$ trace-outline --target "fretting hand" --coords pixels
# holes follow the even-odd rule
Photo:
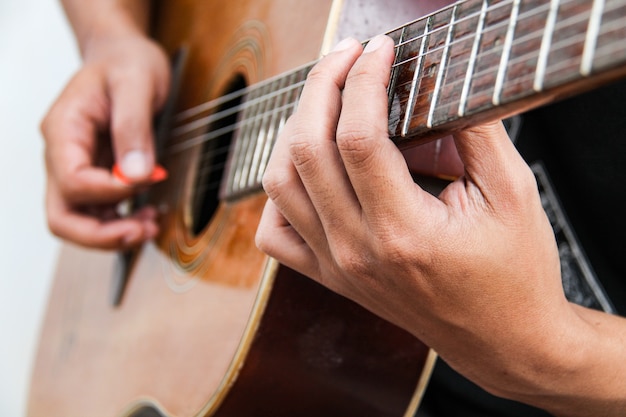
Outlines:
[[[257,234],[257,245],[272,257],[411,332],[433,348],[455,369],[495,394],[540,406],[563,415],[586,415],[584,410],[618,410],[622,400],[601,401],[602,396],[619,400],[621,388],[608,392],[607,385],[588,388],[588,378],[612,368],[606,359],[598,360],[587,348],[591,342],[610,353],[623,352],[617,337],[606,330],[624,333],[624,324],[621,320],[567,303],[562,288],[558,253],[552,229],[542,207],[534,176],[507,136],[502,124],[497,122],[471,128],[453,135],[463,169],[462,176],[447,186],[437,198],[415,185],[404,158],[387,136],[387,88],[393,56],[392,40],[382,36],[371,41],[363,54],[358,41],[344,41],[310,72],[297,110],[280,135],[262,183],[269,197]],[[590,371],[590,363],[602,362],[597,371]]]

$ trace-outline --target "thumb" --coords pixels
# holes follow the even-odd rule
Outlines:
[[[490,191],[500,191],[510,189],[514,180],[531,172],[509,137],[501,121],[495,121],[471,127],[454,134],[455,143],[460,157],[463,163],[466,177],[480,188],[484,195]]]
[[[124,176],[131,182],[137,183],[147,181],[155,168],[155,150],[153,130],[153,119],[154,113],[161,104],[155,105],[157,95],[155,86],[150,77],[142,76],[138,74],[121,78],[111,83],[110,88],[112,113],[111,118],[112,139],[116,163]]]

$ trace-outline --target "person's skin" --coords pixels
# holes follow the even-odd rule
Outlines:
[[[436,197],[422,190],[412,179],[404,159],[387,135],[387,88],[393,56],[392,40],[379,36],[363,52],[358,41],[344,40],[313,69],[307,81],[297,111],[289,120],[279,138],[262,182],[269,197],[256,237],[259,248],[283,263],[408,330],[437,351],[451,366],[492,393],[543,408],[558,416],[623,416],[626,405],[626,320],[568,303],[562,289],[558,252],[552,229],[543,210],[533,175],[497,121],[456,133],[454,139],[465,173]]]
[[[64,0],[63,5],[76,35],[83,62],[82,67],[69,82],[42,121],[41,128],[46,144],[47,187],[46,204],[49,228],[56,236],[85,246],[110,249],[131,247],[152,238],[158,233],[155,208],[146,207],[125,218],[118,216],[115,208],[119,202],[135,194],[140,187],[145,185],[155,165],[152,126],[153,115],[164,103],[169,86],[169,65],[165,53],[145,35],[149,13],[147,1],[127,0]],[[111,164],[117,162],[130,184],[124,183],[111,175]]]

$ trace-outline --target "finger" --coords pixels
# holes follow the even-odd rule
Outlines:
[[[46,143],[46,164],[49,176],[59,185],[58,190],[69,202],[80,204],[88,202],[97,203],[116,202],[132,194],[132,189],[115,180],[108,170],[94,165],[94,157],[98,151],[98,136],[101,130],[105,130],[109,121],[109,106],[102,80],[95,71],[82,71],[72,79],[41,123],[41,131]]]
[[[325,249],[327,245],[322,225],[311,200],[306,191],[294,166],[290,155],[288,138],[292,136],[294,120],[292,116],[288,121],[276,143],[263,178],[263,186],[270,200],[290,227],[311,247]],[[282,244],[279,237],[270,233],[263,233],[264,241],[275,240],[267,243],[272,246]]]
[[[268,200],[264,208],[263,213],[256,235],[256,243],[258,248],[284,265],[310,277],[316,277],[318,269],[317,259],[308,245],[285,218],[271,200]]]
[[[372,40],[349,73],[343,97],[343,108],[337,131],[337,145],[352,186],[362,207],[366,218],[371,219],[388,216],[391,211],[396,212],[406,206],[408,196],[414,194],[416,188],[401,152],[397,148],[389,139],[388,130],[388,103],[387,88],[390,76],[390,69],[394,57],[393,42],[389,37],[379,36]],[[393,192],[389,192],[390,187],[401,188]]]
[[[155,148],[153,132],[153,121],[154,113],[162,103],[159,84],[150,74],[146,75],[140,68],[126,69],[123,74],[118,74],[109,81],[112,111],[112,139],[116,161],[125,177],[131,181],[138,183],[147,182],[155,167]]]
[[[294,165],[327,235],[340,228],[350,227],[355,219],[360,218],[360,209],[346,175],[335,141],[335,136],[342,105],[342,91],[347,74],[362,51],[361,45],[355,40],[348,39],[339,44],[332,53],[323,58],[311,71],[304,87],[297,112],[293,120],[293,129],[288,137],[290,155]],[[288,219],[292,220],[289,213],[283,212]],[[325,247],[329,244],[325,241],[321,243]]]
[[[65,204],[54,186],[49,186],[46,200],[49,227],[52,233],[59,237],[87,247],[105,249],[119,249],[131,247],[153,238],[158,234],[158,226],[156,222],[157,213],[155,209],[146,207],[127,218],[116,218],[105,220],[73,209]]]

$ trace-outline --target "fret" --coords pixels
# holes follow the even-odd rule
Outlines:
[[[263,174],[269,160],[270,153],[275,141],[276,129],[277,121],[280,120],[280,115],[283,111],[282,106],[284,105],[285,95],[284,88],[289,85],[289,81],[290,77],[282,77],[276,81],[278,82],[276,91],[283,91],[282,93],[275,96],[271,101],[271,103],[267,109],[270,113],[268,125],[265,132],[266,136],[261,152],[255,178],[254,180],[255,184],[261,184]]]
[[[561,83],[580,78],[580,70],[584,45],[585,34],[588,28],[591,11],[591,2],[579,2],[571,0],[561,2],[558,12],[547,64],[544,77],[544,89],[548,89]]]
[[[597,39],[600,28],[604,6],[604,0],[594,0],[587,30],[584,44],[581,64],[580,71],[583,76],[586,76],[590,74],[592,69],[594,52],[595,52]]]
[[[235,189],[240,173],[239,167],[241,155],[243,154],[244,143],[242,139],[244,137],[245,123],[242,121],[245,120],[247,109],[246,104],[249,100],[249,92],[242,97],[241,103],[243,110],[240,115],[238,125],[232,135],[232,139],[231,152],[228,159],[227,166],[227,170],[225,176],[225,185],[222,193],[226,196],[235,194]]]
[[[275,144],[278,135],[285,123],[287,119],[293,112],[293,106],[299,96],[301,89],[296,87],[302,80],[302,76],[306,76],[311,67],[308,67],[300,72],[296,71],[291,73],[287,76],[280,79],[279,89],[281,93],[275,97],[275,107],[272,112],[272,120],[268,132],[268,139],[264,148],[261,163],[257,174],[256,183],[260,187],[262,182],[262,178],[270,158],[271,152]]]
[[[430,18],[425,18],[412,23],[389,34],[396,43],[396,55],[392,70],[392,75],[394,79],[390,84],[389,97],[390,108],[389,121],[389,130],[392,136],[405,136],[405,119],[413,112],[415,91],[419,88],[417,78],[422,70],[423,54],[427,44],[430,25]]]
[[[481,42],[483,29],[487,11],[488,4],[488,0],[482,0],[482,3],[479,16],[478,17],[478,21],[474,35],[474,39],[472,43],[471,51],[465,76],[459,101],[458,112],[458,116],[462,117],[465,112],[469,90],[471,84],[471,80],[474,73],[475,64],[479,48]]]
[[[253,109],[247,117],[249,125],[248,133],[245,141],[247,145],[245,148],[240,170],[241,174],[238,183],[238,191],[241,192],[250,188],[250,175],[252,168],[253,160],[259,143],[260,129],[265,103],[263,99],[269,92],[269,87],[266,83],[257,88],[256,94],[259,100],[255,100],[255,104],[251,107]]]
[[[524,0],[520,5],[516,20],[515,31],[513,37],[513,42],[510,49],[503,84],[499,96],[499,100],[495,105],[509,102],[523,96],[527,95],[529,91],[533,91],[542,44],[549,51],[550,44],[543,43],[547,30],[545,26],[549,19],[551,0]]]
[[[262,156],[268,140],[268,123],[270,122],[272,115],[272,108],[275,108],[275,95],[271,94],[271,92],[279,90],[278,85],[279,81],[274,79],[271,83],[267,84],[266,89],[263,93],[262,99],[263,103],[260,107],[260,115],[257,116],[258,120],[256,124],[257,128],[255,145],[250,169],[247,182],[248,187],[254,186],[257,182]]]
[[[430,39],[429,32],[431,31],[432,21],[432,16],[429,16],[426,21],[424,27],[424,32],[422,36],[419,49],[417,55],[415,68],[409,89],[408,105],[406,109],[402,130],[402,134],[403,136],[407,134],[409,129],[410,118],[413,114],[416,102],[416,93],[420,91],[418,85],[421,81],[420,76],[422,75],[427,47]]]
[[[448,24],[452,19],[453,8],[448,8],[430,17],[428,23],[429,28],[425,51],[421,54],[422,58],[420,62],[421,70],[415,83],[414,93],[412,96],[410,106],[406,110],[413,109],[408,115],[408,119],[405,123],[405,127],[402,132],[404,136],[412,135],[416,132],[423,129],[428,129],[431,103],[436,91],[436,85],[440,67],[446,65],[442,63],[443,53],[448,37]]]
[[[468,67],[473,63],[472,51],[476,43],[477,28],[480,24],[482,10],[487,8],[487,0],[470,0],[458,4],[452,37],[450,42],[446,68],[439,90],[440,91],[434,111],[432,126],[436,126],[458,117],[459,107],[462,98],[464,82],[467,78],[467,74],[473,71]]]
[[[394,42],[394,63],[391,69],[390,80],[387,89],[389,109],[393,108],[394,97],[396,97],[395,92],[399,77],[399,72],[401,67],[396,64],[401,60],[399,58],[404,47],[404,43],[407,38],[407,28],[411,25],[407,25],[398,29],[388,33],[387,36],[391,37]]]
[[[511,11],[509,23],[506,34],[497,74],[494,89],[492,101],[494,105],[499,105],[505,77],[506,71],[508,64],[514,36],[520,4],[520,0],[514,0]]]
[[[436,78],[434,90],[432,96],[428,115],[426,125],[430,129],[433,125],[433,120],[439,96],[442,86],[444,75],[446,73],[449,62],[448,58],[450,50],[450,46],[454,31],[456,13],[458,9],[458,5],[455,5],[452,10],[448,26],[444,45]]]
[[[234,154],[235,160],[233,167],[233,182],[231,190],[234,194],[238,194],[241,190],[245,188],[245,180],[247,172],[247,167],[246,160],[249,154],[253,139],[253,132],[252,132],[254,121],[253,116],[256,112],[258,107],[259,87],[252,88],[248,96],[250,100],[242,103],[244,106],[244,111],[242,112],[240,126],[236,140],[238,146]]]
[[[623,61],[626,57],[626,27],[626,5],[623,0],[605,0],[605,6],[600,29],[596,45],[592,68],[592,73],[612,67],[617,62]]]
[[[556,22],[559,5],[559,0],[551,0],[548,14],[542,38],[537,61],[537,66],[533,83],[533,90],[537,92],[542,91],[546,68],[548,60],[548,55],[552,41],[552,36],[555,29]]]
[[[313,64],[294,71],[276,79],[251,88],[243,104],[244,109],[241,113],[234,145],[227,170],[228,174],[223,193],[223,197],[228,199],[260,190],[263,174],[269,160],[278,133],[284,125],[288,117],[294,112],[307,75]]]
[[[497,74],[497,69],[501,61],[503,46],[509,26],[510,19],[512,12],[512,2],[505,0],[493,1],[487,12],[485,19],[483,32],[471,82],[470,91],[468,95],[465,112],[466,115],[474,114],[486,108],[493,107],[493,98]]]

